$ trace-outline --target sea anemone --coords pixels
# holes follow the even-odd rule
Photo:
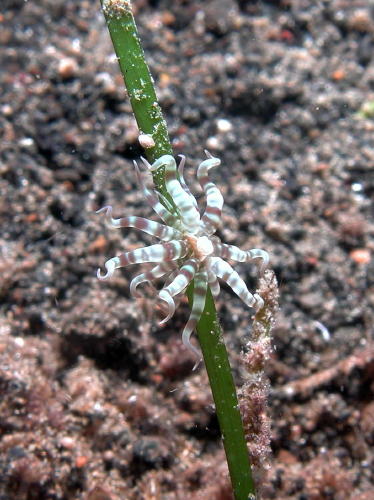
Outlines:
[[[156,293],[164,306],[166,315],[160,324],[164,324],[172,317],[181,298],[190,282],[194,279],[192,311],[182,334],[183,343],[199,357],[199,351],[191,344],[190,339],[204,309],[208,285],[214,298],[219,294],[220,288],[218,278],[226,282],[245,304],[258,311],[265,304],[260,296],[249,292],[245,283],[235,270],[224,259],[240,262],[261,259],[260,273],[267,267],[269,260],[268,252],[260,249],[242,250],[235,246],[222,243],[214,234],[221,223],[221,217],[224,200],[220,190],[209,180],[208,171],[220,164],[220,159],[213,157],[206,151],[207,158],[197,168],[197,177],[206,197],[206,208],[201,216],[195,197],[191,193],[183,177],[185,157],[181,155],[181,160],[177,169],[176,160],[170,155],[165,155],[156,160],[152,165],[142,159],[147,168],[153,172],[161,167],[165,167],[165,187],[174,204],[154,188],[148,189],[142,179],[140,170],[134,161],[140,187],[146,200],[165,224],[160,223],[136,216],[129,216],[118,219],[112,218],[112,206],[105,206],[96,213],[105,212],[108,225],[113,228],[134,227],[159,239],[160,243],[126,252],[105,262],[106,274],[102,274],[99,268],[96,275],[101,281],[111,277],[116,269],[132,264],[155,263],[155,267],[135,277],[130,283],[130,292],[134,297],[138,296],[137,288],[141,283],[164,279],[164,287]]]

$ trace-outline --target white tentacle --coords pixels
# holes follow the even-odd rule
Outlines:
[[[262,298],[258,294],[252,295],[248,290],[244,282],[233,268],[225,261],[218,257],[209,257],[209,268],[216,276],[226,282],[245,304],[258,310],[262,308],[264,304]]]
[[[207,234],[212,235],[218,228],[221,222],[221,217],[224,200],[220,191],[213,182],[209,180],[208,171],[212,168],[217,166],[221,163],[220,159],[213,157],[209,152],[205,150],[208,159],[201,163],[198,168],[197,175],[199,182],[206,196],[206,209],[201,219],[204,228]]]
[[[183,155],[178,155],[181,159],[181,160],[178,167],[178,173],[180,182],[183,188],[188,194],[190,197],[190,199],[193,204],[197,210],[199,210],[196,198],[193,196],[188,186],[185,181],[183,173],[184,171],[184,167],[186,159],[187,158]]]
[[[170,155],[164,155],[153,163],[150,170],[154,171],[163,166],[165,166],[165,180],[166,188],[179,210],[182,223],[187,230],[193,234],[197,232],[200,227],[200,215],[194,204],[191,201],[190,196],[183,188],[177,177],[176,172],[177,172],[175,159]]]

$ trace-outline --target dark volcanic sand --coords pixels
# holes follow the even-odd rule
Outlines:
[[[109,203],[116,214],[150,215],[137,188],[131,160],[140,156],[136,130],[98,0],[3,0],[0,18],[1,241],[0,266],[0,500],[230,499],[230,489],[220,438],[204,366],[192,373],[194,357],[182,347],[180,334],[189,312],[185,303],[164,329],[158,328],[151,293],[139,303],[130,298],[128,284],[136,269],[119,270],[109,282],[98,282],[94,273],[109,257],[151,241],[135,231],[109,232],[95,210]],[[263,498],[309,500],[368,500],[374,498],[373,472],[374,416],[373,278],[374,110],[374,8],[370,0],[156,1],[134,1],[139,28],[176,152],[188,156],[187,177],[197,189],[194,173],[205,147],[222,159],[222,166],[211,174],[226,196],[222,239],[246,249],[257,247],[267,249],[280,284],[280,312],[274,332],[274,352],[268,367],[272,388],[270,404],[273,456]],[[217,304],[239,386],[245,375],[239,354],[250,338],[251,312],[225,286]],[[235,267],[254,290],[256,270],[250,265]]]

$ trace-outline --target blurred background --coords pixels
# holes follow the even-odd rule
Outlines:
[[[104,283],[96,280],[96,271],[108,258],[152,241],[135,230],[108,231],[96,209],[112,204],[115,215],[151,215],[136,184],[132,161],[141,155],[137,129],[100,8],[99,0],[2,0],[0,27],[0,500],[231,499],[230,487],[220,437],[204,366],[192,372],[195,359],[182,345],[181,332],[189,314],[186,301],[163,329],[158,326],[152,289],[144,288],[144,298],[136,302],[129,294],[129,283],[137,269],[125,268]],[[253,0],[161,1],[134,0],[134,13],[176,154],[187,155],[186,177],[194,192],[201,194],[195,174],[206,148],[223,162],[212,174],[225,197],[224,224],[218,235],[226,242],[247,249],[255,247],[267,250],[280,285],[280,310],[273,333],[274,352],[267,368],[272,386],[270,401],[273,451],[263,493],[263,499],[333,500],[370,500],[373,496],[374,405],[373,401],[374,237],[373,209],[374,187],[374,10],[370,1]],[[238,386],[246,379],[240,355],[251,335],[251,312],[224,286],[217,305]],[[256,267],[242,263],[235,267],[253,291],[256,287]]]

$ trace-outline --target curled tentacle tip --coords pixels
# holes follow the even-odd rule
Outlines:
[[[102,275],[100,267],[99,269],[98,267],[97,272],[96,274],[98,279],[101,280],[105,280],[107,277],[107,273],[104,275]]]
[[[197,360],[194,365],[193,370],[195,370],[198,366],[202,360],[201,354],[197,348],[190,342],[190,339],[183,338],[183,334],[182,336],[182,341],[185,347],[194,354],[195,357],[196,355]]]
[[[264,306],[264,301],[260,295],[256,294],[254,294],[255,302],[254,306],[256,310],[256,312],[259,312]]]
[[[145,164],[148,169],[152,171],[153,170],[155,169],[152,169],[152,165],[147,161],[147,159],[142,156],[140,158],[144,164]]]
[[[159,326],[163,326],[167,323],[168,319],[170,319],[168,315],[167,317],[160,321],[159,320],[159,324],[158,322]]]
[[[219,165],[220,165],[221,161],[219,158],[213,156],[208,150],[204,150],[204,151],[206,155],[208,160],[213,160],[210,165],[207,165],[207,169],[210,170],[210,169],[215,167]]]
[[[196,325],[197,324],[195,324],[192,329],[187,327],[187,325],[182,334],[182,342],[185,347],[189,350],[192,351],[199,361],[196,363],[194,368],[197,367],[201,360],[201,354],[197,348],[192,344],[190,339],[191,335],[192,332]]]
[[[108,205],[106,206],[105,206],[99,209],[95,212],[97,214],[105,211],[107,213],[111,213],[112,211],[112,206]]]
[[[133,298],[140,298],[141,296],[141,294],[137,291],[136,287],[131,287],[130,285],[130,293]]]
[[[159,322],[159,326],[164,326],[169,320],[173,315],[173,314],[169,312],[166,317]]]
[[[159,298],[167,303],[168,309],[168,313],[166,317],[159,323],[160,326],[164,325],[173,315],[175,311],[175,304],[174,300],[170,294],[165,290],[161,290],[159,293]]]
[[[134,159],[133,162],[137,178],[139,186],[140,185],[142,189],[143,187],[143,183],[141,177],[141,172],[139,167],[136,161]]]
[[[195,363],[192,369],[192,371],[195,371],[198,367],[202,361],[202,359],[199,354],[199,358]]]
[[[113,274],[115,270],[115,263],[112,261],[110,260],[105,263],[106,272],[107,270],[106,274],[102,274],[100,268],[98,268],[97,273],[97,278],[100,280],[105,280],[111,277]]]
[[[269,255],[266,251],[262,251],[262,256],[261,254],[262,262],[260,266],[260,274],[262,275],[268,267],[270,258],[269,259]]]
[[[270,259],[269,254],[265,250],[259,249],[251,249],[253,250],[249,250],[249,258],[252,259],[261,259],[262,261],[260,265],[259,264],[259,269],[260,275],[263,275],[265,271],[268,267]]]
[[[141,294],[137,291],[137,284],[134,284],[130,283],[130,293],[132,297],[137,298],[141,298]]]

